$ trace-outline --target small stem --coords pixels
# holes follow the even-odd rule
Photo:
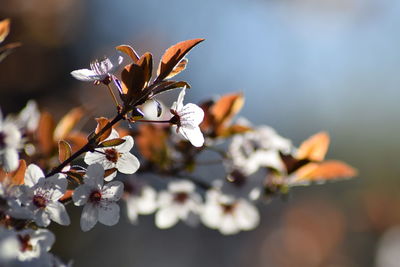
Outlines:
[[[113,91],[109,83],[106,84],[106,85],[111,95],[116,106],[117,108],[119,105],[118,101],[114,93],[113,92]]]

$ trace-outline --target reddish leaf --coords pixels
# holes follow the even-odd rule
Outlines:
[[[116,168],[113,168],[105,170],[104,175],[104,177],[106,177],[112,174],[118,170]]]
[[[66,138],[66,137],[76,125],[84,115],[84,111],[83,108],[78,107],[71,110],[60,120],[54,132],[54,140],[57,141],[61,140]]]
[[[121,46],[117,46],[116,49],[130,56],[134,63],[137,63],[139,61],[139,57],[137,53],[131,46],[127,45],[119,45]]]
[[[10,29],[10,19],[5,19],[1,21],[0,22],[0,43],[4,41],[4,39],[8,36]]]
[[[97,124],[97,126],[95,130],[95,134],[99,134],[102,130],[103,129],[108,125],[109,121],[108,119],[104,117],[99,117],[101,118],[96,118]],[[98,137],[98,139],[100,142],[108,138],[112,131],[112,127],[110,127],[103,133]]]
[[[72,199],[72,195],[74,191],[75,190],[69,190],[71,189],[67,190],[66,191],[63,196],[58,200],[62,201],[66,201],[70,199],[71,197]]]
[[[184,70],[185,70],[188,63],[188,59],[184,58],[183,58],[175,67],[165,79],[169,79],[177,75]]]
[[[184,88],[182,87],[190,88],[190,86],[187,82],[183,81],[165,81],[161,82],[155,87],[151,89],[152,94],[154,95],[171,90],[179,88]]]
[[[120,138],[114,138],[116,139],[111,139],[103,142],[99,144],[99,147],[106,147],[117,146],[122,144],[127,140]]]
[[[61,163],[63,162],[70,157],[72,153],[71,148],[71,147],[66,141],[61,140],[58,144],[59,154],[59,162]]]
[[[177,65],[191,49],[199,43],[205,40],[203,39],[195,39],[191,40],[187,40],[176,44],[167,49],[161,59],[157,72],[157,77],[156,81],[160,81],[165,79],[173,70]]]
[[[140,59],[137,63],[142,69],[145,83],[143,87],[146,87],[150,79],[151,79],[152,73],[153,64],[152,59],[152,54],[147,52],[140,58]]]
[[[53,118],[51,114],[45,111],[41,113],[41,114],[38,127],[37,130],[37,137],[40,150],[43,154],[48,155],[51,153],[54,148],[55,145],[53,139],[53,134],[55,126],[55,124]]]
[[[311,161],[321,161],[324,159],[327,152],[329,146],[330,140],[328,133],[324,132],[320,132],[310,137],[301,144],[297,152],[296,158],[301,159],[307,159]]]

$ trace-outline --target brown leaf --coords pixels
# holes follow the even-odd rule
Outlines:
[[[203,39],[194,39],[192,40],[187,40],[176,44],[168,48],[165,52],[161,59],[157,72],[157,77],[156,81],[160,81],[165,79],[173,70],[177,65],[191,49],[199,43],[205,40]]]
[[[212,114],[215,120],[218,125],[223,125],[229,123],[232,118],[238,113],[243,106],[244,102],[244,98],[242,93],[236,93],[232,94],[227,94],[223,96],[212,106],[211,111]]]
[[[241,134],[253,130],[250,127],[236,124],[231,126],[224,128],[218,134],[219,137],[229,137],[236,134]]]
[[[75,108],[74,108],[67,113],[59,122],[54,132],[54,140],[57,141],[61,140],[66,139],[67,136],[80,120],[83,116],[84,112],[83,108],[79,107]]]
[[[137,53],[131,46],[127,45],[121,45],[116,47],[117,50],[122,52],[126,54],[131,57],[132,61],[135,63],[137,63],[139,61],[139,57]]]
[[[171,90],[179,88],[184,88],[182,87],[190,88],[190,84],[184,81],[164,81],[162,82],[161,82],[155,87],[151,89],[152,94],[154,95]]]
[[[41,113],[41,114],[38,127],[37,130],[37,137],[40,150],[43,154],[48,155],[52,152],[53,149],[55,149],[55,145],[53,139],[53,135],[55,127],[55,123],[53,118],[51,114],[45,111]]]
[[[185,70],[188,63],[188,59],[184,58],[183,58],[175,67],[165,79],[169,79],[177,75],[184,70]]]
[[[113,139],[107,140],[99,144],[99,147],[106,147],[117,146],[122,144],[127,140],[120,138],[117,138]]]
[[[10,186],[15,185],[20,185],[24,184],[24,179],[27,166],[25,160],[19,160],[19,164],[18,168],[14,171],[10,173],[5,172],[4,170],[0,168],[0,182],[4,185]]]
[[[122,98],[125,104],[130,104],[142,94],[142,90],[146,83],[146,79],[144,70],[140,65],[134,64],[127,65],[124,69],[121,74],[121,81],[122,91],[124,95]]]
[[[61,140],[58,142],[59,156],[59,162],[61,163],[68,159],[72,154],[71,146],[65,141]]]
[[[81,132],[77,131],[72,131],[74,132],[69,133],[66,138],[65,141],[66,141],[70,144],[72,152],[73,154],[87,143],[87,135]]]
[[[357,170],[347,164],[343,162],[334,160],[329,160],[331,161],[327,161],[320,163],[310,163],[304,166],[297,170],[295,175],[296,179],[294,181],[295,183],[307,181],[320,181],[318,182],[324,181],[343,178],[349,178],[353,177],[357,175]]]
[[[296,158],[301,159],[307,159],[311,161],[321,161],[324,159],[327,152],[329,146],[330,140],[328,133],[324,132],[320,132],[310,137],[301,144],[297,152]]]
[[[152,162],[160,164],[166,164],[167,160],[167,147],[166,145],[168,137],[162,126],[158,126],[150,124],[141,124],[138,128],[139,132],[135,140],[140,152],[144,158]]]
[[[73,195],[74,190],[70,189],[69,188],[59,200],[60,201],[66,201],[72,198],[72,193]]]
[[[152,54],[147,52],[139,59],[140,60],[136,63],[142,68],[145,83],[143,87],[146,87],[148,84],[151,78],[152,74],[153,63],[152,60]],[[141,89],[143,89],[142,87]]]
[[[96,118],[97,124],[97,128],[96,126],[95,132],[96,134],[101,133],[99,132],[103,130],[102,129],[106,127],[106,126],[109,122],[109,120],[108,119],[104,117],[99,117],[101,118]],[[98,137],[98,139],[100,142],[104,140],[109,137],[112,131],[112,127],[110,127],[102,134]]]
[[[10,19],[5,19],[1,21],[0,22],[0,43],[4,41],[4,39],[8,36],[10,29]]]
[[[73,180],[78,184],[82,184],[83,182],[83,178],[85,174],[85,172],[81,170],[72,169],[72,167],[66,174],[69,178]]]

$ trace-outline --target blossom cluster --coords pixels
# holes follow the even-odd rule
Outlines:
[[[244,103],[244,96],[240,93],[229,94],[197,104],[184,102],[185,93],[191,86],[185,81],[170,80],[185,69],[188,62],[186,54],[204,39],[195,39],[181,42],[167,49],[160,62],[156,77],[152,79],[152,56],[149,52],[139,56],[133,48],[127,45],[116,46],[117,55],[92,62],[90,68],[72,71],[71,75],[78,80],[105,86],[110,94],[117,113],[113,119],[102,117],[96,119],[97,126],[92,132],[86,133],[74,129],[86,113],[82,107],[71,109],[57,124],[49,112],[40,109],[35,101],[30,101],[18,114],[3,116],[0,111],[0,265],[18,266],[23,263],[41,266],[67,266],[49,251],[55,240],[55,235],[46,229],[52,222],[65,226],[75,223],[69,218],[68,205],[81,206],[80,228],[85,232],[91,230],[99,223],[109,226],[117,225],[120,218],[120,201],[125,202],[125,213],[131,224],[138,224],[139,216],[153,214],[156,226],[161,229],[171,228],[181,221],[192,227],[200,224],[226,235],[254,229],[260,222],[259,205],[275,195],[287,194],[291,187],[356,176],[356,170],[344,162],[325,159],[329,143],[329,135],[325,131],[312,136],[296,148],[289,139],[281,136],[270,126],[254,126],[246,119],[236,117]],[[217,164],[223,169],[224,175],[206,179],[201,165]],[[169,107],[160,100],[158,94],[174,89],[181,89],[176,101]],[[156,176],[164,185],[153,184],[148,176]],[[130,128],[122,127],[119,121],[128,121]],[[127,60],[131,61],[119,71],[122,63]]]

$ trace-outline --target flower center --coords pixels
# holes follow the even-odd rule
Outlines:
[[[236,204],[235,203],[229,204],[222,204],[221,202],[220,206],[221,204],[224,214],[232,214],[236,206]]]
[[[177,192],[179,193],[175,193],[174,197],[174,201],[179,203],[182,204],[189,198],[188,194],[185,192]]]
[[[18,238],[20,242],[21,246],[21,251],[23,252],[27,251],[31,251],[33,250],[33,246],[30,243],[30,237],[27,233],[27,235],[18,235]]]
[[[170,119],[170,123],[173,124],[178,125],[176,126],[181,127],[181,119],[179,115],[176,111],[171,109],[170,111],[174,116]]]
[[[110,149],[106,149],[105,152],[106,159],[114,163],[116,163],[117,162],[120,155],[116,149],[112,148]]]
[[[39,195],[35,195],[33,198],[33,204],[39,208],[43,208],[46,207],[46,202],[47,202],[45,198],[44,197]]]
[[[243,186],[246,182],[247,178],[243,173],[238,170],[233,170],[229,175],[227,178],[229,182],[230,182],[234,185],[238,187],[239,187]]]
[[[90,194],[89,199],[90,200],[88,201],[93,202],[95,203],[100,202],[102,196],[100,191],[94,191]]]
[[[6,135],[4,132],[0,132],[0,149],[4,148],[6,145],[5,143]]]

